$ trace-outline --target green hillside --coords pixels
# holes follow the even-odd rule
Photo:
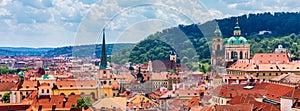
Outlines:
[[[176,51],[179,60],[183,63],[187,64],[189,68],[196,70],[199,66],[196,64],[199,62],[209,68],[210,58],[210,52],[209,48],[210,44],[206,38],[212,38],[214,29],[216,25],[212,20],[208,22],[203,24],[180,25],[176,27],[169,28],[148,36],[146,39],[140,42],[135,46],[115,54],[112,58],[112,62],[122,64],[128,61],[135,63],[144,63],[150,60],[164,60],[169,59],[169,53],[171,50]],[[239,16],[239,25],[242,31],[242,35],[246,37],[251,45],[251,54],[265,52],[273,52],[273,51],[277,45],[281,44],[288,49],[293,55],[293,59],[299,59],[300,53],[298,49],[300,48],[300,15],[298,12],[292,13],[285,13],[281,13],[269,14],[271,13],[255,14],[245,15]],[[228,18],[217,20],[221,30],[224,37],[224,42],[231,36],[233,32],[233,28],[235,25],[237,17]],[[273,32],[269,34],[258,35],[259,31],[263,31],[264,30]],[[205,34],[202,33],[205,29]],[[201,31],[199,27],[202,29]]]

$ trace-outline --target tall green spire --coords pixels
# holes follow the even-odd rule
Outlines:
[[[100,69],[106,69],[107,67],[107,57],[106,53],[105,40],[105,27],[103,30],[103,35],[102,46],[101,61],[100,65]]]

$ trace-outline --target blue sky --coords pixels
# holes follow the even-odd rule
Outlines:
[[[102,29],[105,25],[107,29],[107,41],[110,43],[122,42],[123,43],[134,43],[143,39],[148,35],[169,27],[177,26],[179,24],[201,23],[214,18],[222,18],[250,13],[287,11],[291,12],[300,11],[300,2],[297,0],[145,0],[141,2],[140,0],[83,0],[0,0],[0,34],[1,38],[0,42],[0,46],[21,47],[56,47],[83,44],[92,44],[101,42],[98,39]]]

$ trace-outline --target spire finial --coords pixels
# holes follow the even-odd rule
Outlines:
[[[101,61],[100,65],[100,69],[106,69],[107,67],[107,60],[106,49],[105,44],[106,46],[105,41],[105,28],[103,28],[103,35],[102,46]]]
[[[238,19],[237,17],[236,19],[236,25],[238,25],[239,24]]]

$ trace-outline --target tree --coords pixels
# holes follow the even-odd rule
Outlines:
[[[6,93],[5,93],[2,98],[5,104],[6,103],[10,103],[10,92]]]
[[[75,107],[79,108],[83,108],[81,107],[85,108],[93,106],[92,105],[92,101],[90,96],[85,96],[82,98],[78,98],[77,101],[77,106]]]
[[[91,97],[89,96],[85,96],[84,98],[84,102],[85,102],[87,106],[91,107],[92,105]]]
[[[83,99],[84,98],[78,98],[77,101],[77,108],[87,107],[87,105]]]

